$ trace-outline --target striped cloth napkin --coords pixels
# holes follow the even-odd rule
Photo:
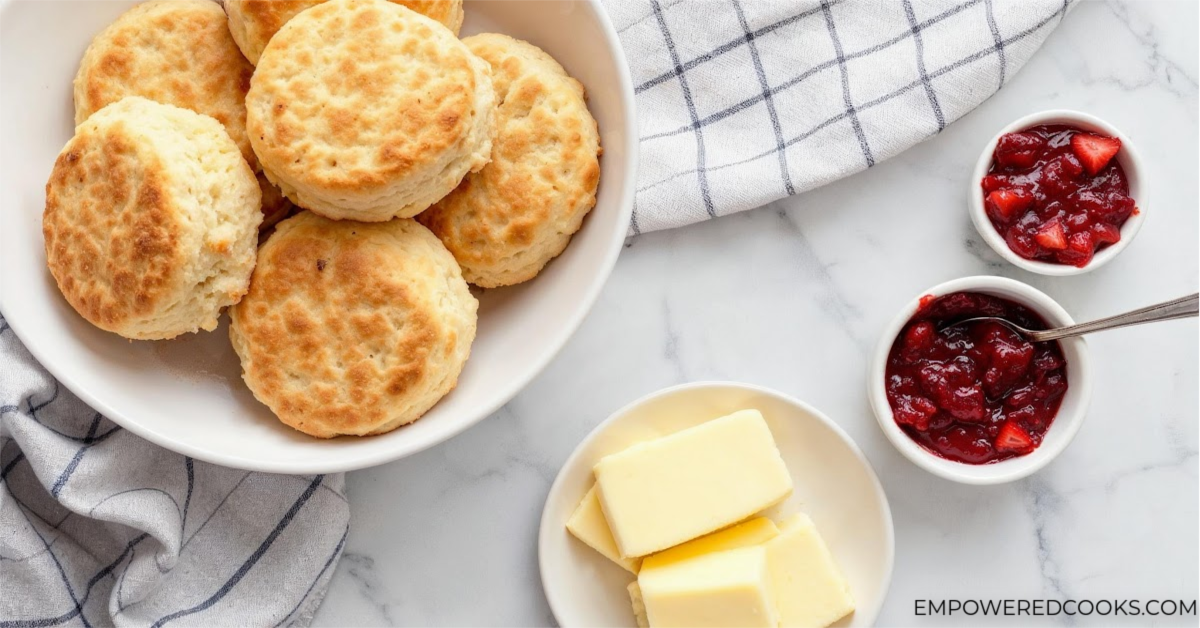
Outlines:
[[[226,469],[162,449],[109,422],[50,377],[25,349],[6,322],[0,320],[0,627],[105,626],[307,626],[320,602],[348,533],[349,509],[344,494],[344,476],[285,476]]]
[[[604,0],[630,62],[640,111],[642,162],[632,233],[679,226],[763,205],[858,172],[933,135],[990,96],[1023,65],[1070,8],[1065,0]],[[158,448],[109,422],[61,386],[37,364],[0,315],[0,628],[109,625],[136,626],[307,626],[346,542],[349,517],[342,476],[281,476],[224,469]]]
[[[606,6],[629,60],[640,118],[641,164],[631,232],[635,234],[675,227],[754,208],[864,170],[932,136],[991,96],[1029,59],[1070,8],[1068,0],[606,0]]]

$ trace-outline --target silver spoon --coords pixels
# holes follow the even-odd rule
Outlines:
[[[1196,317],[1200,311],[1200,293],[1154,305],[1106,318],[1059,328],[1038,331],[1025,329],[1005,319],[997,317],[976,317],[956,322],[943,328],[946,329],[973,322],[993,321],[1004,325],[1033,342],[1041,342],[1076,336],[1099,331],[1159,321]]]

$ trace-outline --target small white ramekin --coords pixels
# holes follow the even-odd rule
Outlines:
[[[916,465],[938,476],[961,483],[981,485],[1010,482],[1029,476],[1048,464],[1068,446],[1083,423],[1091,396],[1093,379],[1086,342],[1079,337],[1060,340],[1065,359],[1068,387],[1059,409],[1040,446],[1029,454],[988,464],[974,465],[941,458],[923,447],[907,435],[896,422],[886,394],[886,366],[891,347],[905,325],[917,311],[924,296],[938,297],[957,292],[975,292],[1005,298],[1026,306],[1041,316],[1051,328],[1074,324],[1073,319],[1059,304],[1042,292],[1024,283],[1007,278],[990,276],[976,276],[958,279],[943,283],[923,292],[903,307],[883,331],[869,367],[868,378],[868,396],[879,425],[893,446]]]
[[[1048,110],[1024,116],[1000,130],[984,147],[969,183],[968,204],[971,219],[984,241],[1003,258],[1024,270],[1048,276],[1070,276],[1089,272],[1109,262],[1128,246],[1140,229],[1146,217],[1146,190],[1145,173],[1140,159],[1131,141],[1114,126],[1092,115],[1070,110]],[[1081,267],[1030,260],[1023,258],[1010,249],[1004,237],[991,224],[984,207],[984,194],[979,184],[990,168],[997,143],[1002,135],[1020,131],[1042,124],[1067,124],[1087,131],[1118,138],[1123,143],[1116,157],[1124,171],[1130,188],[1130,195],[1136,203],[1138,211],[1129,217],[1120,230],[1121,237],[1119,241],[1098,251],[1086,266]]]

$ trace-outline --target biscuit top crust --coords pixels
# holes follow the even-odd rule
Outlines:
[[[342,434],[367,434],[416,419],[454,384],[474,336],[477,303],[466,288],[452,257],[428,230],[408,218],[373,224],[331,220],[303,211],[281,223],[261,248],[247,297],[232,309],[231,339],[242,361],[245,380],[257,398],[267,404],[284,423],[309,434],[326,438]]]
[[[327,0],[226,0],[226,8],[229,13],[229,29],[247,59],[253,64],[257,64],[266,45],[285,24],[302,11],[322,3]],[[391,0],[441,23],[457,35],[464,17],[461,0]]]
[[[459,34],[464,16],[461,0],[393,0],[393,1],[442,24],[457,36]]]
[[[452,193],[418,216],[418,220],[432,229],[458,260],[468,281],[487,288],[530,280],[548,260],[562,251],[588,211],[595,205],[600,172],[599,157],[601,152],[597,125],[587,108],[582,85],[568,74],[552,57],[532,44],[504,35],[487,33],[463,39],[472,52],[490,65],[498,103],[491,162],[479,172],[470,175]]]
[[[464,145],[475,117],[477,79],[468,49],[436,22],[395,4],[381,0],[333,0],[314,7],[293,18],[270,40],[253,78],[248,99],[250,133],[254,147],[270,171],[285,180],[300,181],[323,190],[362,194],[363,190],[382,189],[413,172],[440,167],[445,154],[472,150]]]
[[[252,169],[257,169],[257,161],[247,137],[245,99],[254,68],[241,54],[228,29],[225,14],[217,3],[210,0],[157,0],[138,5],[126,12],[93,39],[82,60],[74,85],[76,126],[104,106],[128,96],[138,96],[188,109],[214,118],[223,125]]]
[[[181,247],[183,213],[170,192],[170,173],[157,151],[123,120],[109,122],[108,116],[99,115],[79,127],[75,136],[58,156],[47,184],[43,229],[48,266],[69,303],[84,317],[102,329],[115,332],[129,321],[148,317],[176,291],[175,285],[188,261]]]

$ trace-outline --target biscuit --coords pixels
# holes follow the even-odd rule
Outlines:
[[[188,109],[210,116],[223,124],[253,169],[259,168],[246,133],[245,97],[254,68],[242,56],[227,27],[225,15],[218,4],[210,0],[159,0],[139,4],[126,12],[93,39],[83,57],[74,82],[75,122],[77,126],[96,111],[127,96],[138,96]]]
[[[330,218],[373,222],[413,216],[452,191],[469,171],[479,170],[489,160],[495,94],[491,85],[489,68],[448,31],[430,19],[385,0],[331,0],[302,12],[282,27],[266,47],[255,72],[247,98],[250,140],[267,176],[295,204]]]
[[[328,220],[308,211],[282,221],[260,250],[249,293],[231,312],[230,338],[242,364],[244,380],[257,399],[267,405],[284,424],[316,437],[380,434],[416,420],[454,387],[476,334],[477,304],[452,257],[429,231],[409,218],[377,223]]]
[[[244,55],[252,64],[257,64],[263,50],[269,41],[282,26],[301,11],[321,3],[326,0],[226,0],[225,4],[230,32]],[[464,16],[462,0],[391,0],[446,26],[454,35],[458,35]]]
[[[498,34],[481,34],[463,39],[472,51],[491,65],[499,103],[491,162],[480,171],[467,176],[457,189],[417,218],[438,236],[460,263],[466,280],[481,287],[507,286],[532,279],[552,259],[562,252],[595,203],[600,172],[599,157],[601,152],[597,125],[586,106],[583,87],[546,53],[529,43]]]
[[[247,290],[255,260],[257,231],[260,220],[260,191],[255,176],[222,126],[214,119],[189,110],[130,96],[100,110],[84,121],[56,159],[46,190],[43,230],[48,267],[69,304],[93,325],[131,339],[165,339],[203,329],[214,330],[222,307],[236,303]]]
[[[257,177],[261,192],[261,204],[262,222],[259,227],[260,233],[264,233],[293,212],[295,206],[260,172]]]

